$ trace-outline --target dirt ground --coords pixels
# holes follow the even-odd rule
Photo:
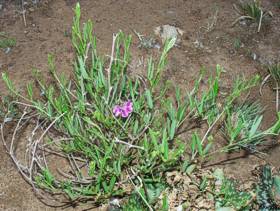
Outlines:
[[[154,35],[154,28],[161,25],[168,24],[178,27],[184,31],[181,44],[170,53],[168,68],[164,77],[183,87],[188,87],[199,73],[200,68],[204,66],[208,71],[213,71],[217,63],[225,69],[222,86],[228,87],[237,75],[243,74],[249,77],[259,72],[263,78],[267,73],[265,65],[280,60],[280,14],[279,1],[273,0],[262,0],[263,7],[273,13],[273,17],[270,23],[263,25],[260,33],[256,33],[256,26],[243,26],[238,24],[232,28],[232,23],[238,16],[232,7],[237,0],[111,0],[94,1],[90,0],[81,0],[82,20],[91,19],[94,23],[94,32],[98,39],[98,48],[101,53],[109,54],[112,37],[113,33],[120,30],[133,35],[133,42],[132,49],[134,59],[138,56],[148,57],[149,51],[142,49],[137,49],[138,39],[133,33],[133,29],[144,35]],[[37,6],[33,6],[28,9],[26,15],[26,28],[17,1],[2,0],[0,12],[0,32],[4,32],[17,39],[17,44],[8,53],[0,49],[0,72],[7,72],[18,88],[25,88],[27,82],[31,80],[33,68],[39,69],[44,73],[48,73],[47,62],[47,56],[49,52],[55,55],[58,71],[71,72],[73,53],[69,36],[71,29],[75,0],[57,0],[41,1]],[[56,209],[44,206],[34,195],[31,189],[20,176],[0,144],[0,210],[14,210],[18,211],[25,210],[54,210]],[[251,175],[251,170],[260,163],[267,162],[276,168],[280,168],[280,147],[275,147],[268,151],[266,156],[259,158],[252,156],[236,160],[229,164],[223,166],[227,175],[246,181]],[[266,108],[264,115],[264,128],[269,127],[276,117],[275,108],[275,93],[266,85],[261,96],[256,91],[252,93],[251,98],[259,100]],[[0,94],[4,96],[7,92],[4,82],[0,81]],[[237,39],[241,41],[240,49],[234,48],[234,43]],[[217,23],[211,28],[215,14],[217,14]],[[68,210],[78,210],[72,208]]]

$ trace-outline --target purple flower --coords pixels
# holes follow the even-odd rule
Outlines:
[[[113,110],[113,114],[117,117],[121,115],[122,111],[122,110],[121,106],[117,105],[115,106],[114,106]]]
[[[128,117],[131,112],[132,114],[133,109],[133,105],[131,101],[129,99],[128,101],[122,104],[122,106],[118,105],[115,105],[113,109],[113,113],[115,117],[117,117],[122,116],[120,117],[126,118]]]

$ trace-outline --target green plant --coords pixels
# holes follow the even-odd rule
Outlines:
[[[265,130],[264,132],[258,131],[262,120],[262,114],[261,116],[262,109],[258,103],[251,103],[249,104],[244,104],[240,106],[236,106],[228,110],[227,111],[226,120],[224,126],[224,134],[229,143],[225,149],[229,151],[242,148],[250,151],[254,151],[256,146],[262,142],[265,136],[270,135]]]
[[[175,39],[168,40],[165,44],[161,54],[157,61],[149,57],[145,79],[129,74],[131,36],[127,36],[121,32],[114,35],[110,57],[108,61],[98,55],[96,39],[92,34],[93,25],[91,21],[87,21],[81,28],[80,23],[80,7],[77,3],[73,20],[72,35],[72,42],[76,55],[73,67],[72,77],[68,78],[64,75],[56,71],[55,60],[53,56],[49,55],[48,60],[52,81],[46,82],[38,70],[34,72],[36,83],[27,84],[27,95],[22,94],[14,85],[5,72],[2,77],[8,88],[13,99],[6,103],[4,118],[15,122],[13,136],[8,136],[5,132],[6,125],[10,122],[3,121],[1,125],[2,140],[6,149],[19,171],[26,180],[47,203],[50,197],[60,205],[83,202],[90,200],[97,206],[113,197],[123,198],[135,193],[145,208],[152,210],[159,197],[168,186],[164,174],[169,171],[184,169],[182,170],[191,175],[197,168],[193,161],[207,159],[210,154],[237,146],[234,150],[250,144],[256,146],[262,142],[254,138],[261,135],[262,140],[266,139],[266,135],[275,135],[279,133],[280,120],[263,133],[259,131],[261,117],[252,120],[254,109],[246,107],[236,110],[233,105],[238,104],[238,99],[259,82],[259,75],[247,80],[243,78],[237,78],[230,92],[226,97],[221,96],[219,84],[222,70],[218,64],[215,72],[206,77],[206,71],[202,70],[191,91],[184,92],[180,89],[168,86],[161,78],[167,62],[167,55],[175,44]],[[230,139],[232,144],[216,151],[212,151],[211,147],[215,139],[215,133],[211,133],[214,127],[220,128],[224,123],[228,123],[235,111],[239,114],[244,113],[240,131],[249,133],[249,138],[240,140]],[[20,135],[27,122],[31,129],[26,146],[25,160],[20,160],[15,152],[14,142]],[[195,127],[197,131],[204,122],[208,128],[202,139],[199,132],[192,134],[192,140],[183,142],[180,134],[186,130],[191,131],[188,127],[192,123],[196,123]],[[199,186],[201,192],[205,191],[208,181],[205,177]],[[48,166],[50,160],[56,160],[57,172]],[[187,144],[191,149],[191,156],[187,157]],[[167,209],[167,198],[163,200],[163,209]],[[172,97],[167,97],[167,91],[175,93]],[[227,126],[231,130],[236,126],[231,124]],[[207,85],[206,89],[202,85],[205,80]],[[10,141],[5,140],[10,137]]]
[[[257,23],[258,25],[258,27],[257,31],[260,32],[261,27],[263,19],[266,16],[272,16],[272,13],[270,12],[264,11],[261,6],[260,0],[254,0],[248,3],[240,3],[238,9],[234,4],[235,8],[241,16],[234,21],[233,25],[234,25],[241,20],[248,19],[253,21]]]
[[[254,194],[249,192],[239,190],[236,181],[229,179],[225,177],[222,169],[216,169],[213,173],[213,175],[215,179],[215,202],[216,210],[231,210],[231,208],[233,208],[237,210],[250,210],[251,207],[254,199]]]
[[[275,82],[278,83],[280,82],[280,63],[275,63],[277,64],[274,64],[268,67],[268,69],[269,73]]]
[[[208,87],[209,87],[207,91],[203,91],[203,92],[200,98],[198,98],[199,85],[204,75],[204,70],[202,70],[200,78],[195,82],[195,86],[190,95],[189,96],[189,101],[191,110],[195,111],[194,115],[198,118],[202,118],[202,119],[207,121],[208,125],[211,125],[215,120],[215,119],[219,112],[219,108],[217,107],[217,103],[219,91],[219,81],[221,73],[221,67],[218,65],[216,69],[216,75],[214,76],[210,76],[208,80],[207,79]]]
[[[275,91],[276,89],[276,112],[280,111],[279,110],[279,91],[280,75],[280,63],[276,63],[267,67],[269,73],[264,79],[260,87],[260,93],[262,96],[262,89],[266,82],[271,78],[272,78],[276,86]]]
[[[276,85],[276,110],[278,113],[279,109],[279,91],[280,75],[280,64],[278,63],[273,65],[268,68],[269,72],[269,77],[270,75],[273,79]]]
[[[143,204],[141,202],[141,198],[136,194],[132,194],[129,198],[127,202],[122,206],[121,210],[126,211],[137,211],[139,210],[143,211],[147,210]]]
[[[237,210],[250,210],[251,203],[250,205],[250,203],[253,197],[251,193],[242,191],[239,191],[236,186],[236,184],[233,180],[225,179],[224,179],[221,186],[220,190],[217,195],[216,202],[216,208],[219,210],[218,208],[225,207],[231,207],[236,209]]]
[[[10,48],[15,46],[16,44],[16,39],[8,37],[5,33],[1,32],[0,33],[0,48],[6,48],[10,47]]]
[[[261,168],[259,183],[248,192],[240,190],[238,190],[236,182],[233,180],[226,179],[221,169],[217,169],[213,174],[216,180],[216,183],[221,184],[217,191],[215,196],[216,208],[218,210],[224,210],[221,208],[229,207],[234,208],[237,210],[251,210],[258,206],[258,210],[265,211],[280,210],[279,206],[276,202],[275,198],[280,195],[280,177],[277,175],[273,175],[270,165],[266,165]]]
[[[133,31],[137,37],[139,41],[138,49],[139,48],[149,49],[153,48],[157,48],[161,47],[159,45],[153,37],[145,37],[145,36],[140,34],[135,30],[133,30]]]
[[[27,165],[28,171],[22,170],[22,166],[16,163],[20,171],[30,184],[35,188],[59,193],[67,196],[69,200],[86,200],[90,196],[96,196],[96,205],[113,196],[124,196],[129,193],[124,187],[117,185],[122,182],[121,178],[131,177],[130,182],[147,206],[156,199],[151,200],[148,184],[156,184],[161,180],[160,172],[173,168],[177,165],[184,150],[184,146],[176,136],[176,132],[186,112],[186,105],[180,102],[178,97],[178,109],[170,100],[168,111],[169,115],[164,117],[164,110],[160,110],[160,99],[165,95],[166,89],[157,93],[161,80],[161,74],[166,63],[167,53],[172,49],[176,39],[168,40],[157,63],[151,57],[148,63],[147,80],[144,91],[142,89],[143,81],[139,78],[135,78],[127,74],[130,58],[129,47],[132,39],[121,32],[113,36],[113,40],[111,56],[107,68],[104,59],[98,55],[96,49],[96,39],[92,35],[92,24],[89,20],[80,29],[80,7],[77,3],[72,30],[72,41],[77,57],[74,63],[74,79],[68,79],[63,75],[57,74],[54,57],[50,55],[48,59],[50,72],[54,80],[51,84],[45,83],[39,72],[35,72],[36,83],[42,94],[41,98],[34,98],[34,84],[27,84],[27,96],[22,95],[14,86],[7,74],[3,73],[3,79],[14,97],[10,105],[26,106],[19,117],[13,118],[18,121],[15,131],[19,129],[23,119],[34,119],[27,114],[34,111],[38,124],[34,126],[34,133],[41,133],[37,130],[42,127],[44,131],[38,140],[29,139],[32,144],[27,152]],[[59,152],[70,164],[66,174],[70,176],[59,180],[48,168],[48,164],[37,159],[41,151],[47,151],[54,155]],[[13,160],[17,160],[12,147],[7,147],[7,143],[4,143]],[[55,130],[60,134],[60,138],[56,138],[50,130]],[[144,184],[147,191],[143,194],[140,190]],[[168,125],[161,127],[163,121],[168,121]],[[135,182],[134,175],[141,175]],[[13,111],[9,110],[6,116],[10,116]],[[45,123],[41,125],[39,119],[43,119]],[[130,112],[123,113],[129,108]],[[154,182],[147,183],[147,179]]]
[[[280,195],[280,177],[276,175],[277,176],[272,176],[272,171],[270,166],[267,165],[262,168],[262,171],[260,177],[260,181],[256,188],[257,194],[257,200],[259,205],[259,209],[262,211],[279,210],[280,208],[276,203],[275,200],[275,195]]]
[[[233,45],[236,50],[240,49],[242,44],[240,39],[239,38],[235,38],[233,44]]]

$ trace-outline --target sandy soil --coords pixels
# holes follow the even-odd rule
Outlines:
[[[263,65],[280,60],[280,10],[274,0],[263,1],[263,6],[275,15],[269,25],[264,25],[260,33],[256,33],[255,26],[247,27],[239,25],[232,27],[232,22],[238,17],[232,6],[236,0],[143,0],[104,0],[100,1],[80,0],[83,20],[90,19],[94,21],[94,30],[98,40],[98,47],[101,53],[109,54],[112,36],[113,33],[122,30],[127,33],[133,34],[133,55],[146,57],[151,53],[145,50],[137,49],[138,39],[133,33],[133,29],[144,35],[154,35],[153,29],[157,26],[168,24],[178,27],[184,31],[181,44],[170,53],[168,67],[164,77],[183,87],[188,87],[198,74],[200,69],[203,65],[208,70],[214,70],[216,64],[220,64],[225,70],[222,84],[225,88],[230,86],[237,74],[243,74],[248,77],[258,73],[265,77],[267,73]],[[27,26],[25,27],[20,13],[21,9],[15,1],[5,0],[1,2],[3,7],[0,11],[0,31],[5,32],[17,40],[16,46],[8,53],[0,50],[0,72],[7,72],[19,88],[24,88],[31,79],[33,68],[39,69],[44,73],[48,73],[47,64],[47,56],[49,52],[55,55],[58,69],[59,70],[70,74],[73,55],[70,39],[68,35],[71,29],[75,0],[55,0],[43,1],[37,6],[27,10],[26,16]],[[29,186],[25,183],[0,144],[0,210],[56,210],[53,208],[47,207],[37,200]],[[226,173],[242,180],[247,180],[254,166],[263,162],[269,162],[275,167],[280,168],[280,148],[275,146],[272,150],[268,151],[268,155],[260,159],[254,156],[236,160],[224,166]],[[268,86],[263,90],[264,95],[260,96],[257,91],[253,92],[251,98],[259,100],[266,108],[263,128],[269,127],[275,119],[275,99],[274,94]],[[205,29],[211,23],[216,10],[218,10],[217,21],[216,25],[209,30]],[[5,86],[1,80],[0,85],[0,95],[6,95],[7,91]],[[242,44],[240,49],[236,50],[233,44],[235,39],[240,39]]]

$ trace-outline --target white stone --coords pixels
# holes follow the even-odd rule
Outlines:
[[[154,29],[155,34],[161,38],[163,44],[167,39],[176,38],[176,43],[178,44],[180,41],[180,36],[182,36],[184,32],[184,31],[177,27],[169,25],[161,25],[163,26],[159,26]]]

